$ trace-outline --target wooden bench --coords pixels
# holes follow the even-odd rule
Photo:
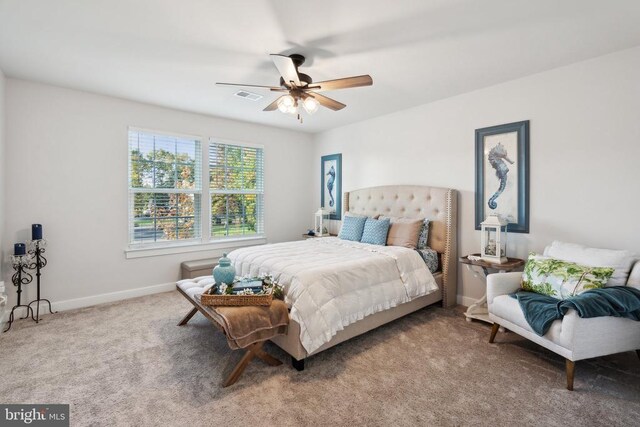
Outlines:
[[[250,344],[247,348],[244,355],[227,378],[223,381],[223,387],[227,387],[237,382],[249,363],[256,357],[262,360],[271,366],[277,366],[283,363],[267,353],[263,349],[263,345],[268,339]],[[203,305],[197,297],[198,294],[195,295],[191,292],[183,290],[180,285],[183,281],[179,281],[176,287],[179,292],[194,306],[177,325],[182,326],[186,325],[193,316],[199,311],[208,319],[220,330],[225,334],[224,324],[224,320],[214,307]],[[237,307],[239,310],[243,307]]]

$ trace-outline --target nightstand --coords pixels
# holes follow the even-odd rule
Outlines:
[[[507,262],[501,264],[488,262],[483,260],[470,260],[467,255],[458,259],[462,264],[466,265],[467,269],[473,272],[474,276],[484,281],[485,285],[485,292],[483,297],[468,307],[465,313],[466,319],[469,322],[474,319],[493,324],[488,315],[486,291],[486,276],[494,272],[504,273],[513,271],[525,264],[525,260],[517,258],[508,258]],[[474,256],[480,256],[480,254],[471,254]],[[479,274],[479,269],[483,274]],[[480,267],[475,269],[472,267]]]

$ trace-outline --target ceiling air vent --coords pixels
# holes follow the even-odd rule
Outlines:
[[[240,90],[234,94],[235,96],[253,101],[256,101],[262,98],[263,98],[263,96],[250,92],[242,90]]]

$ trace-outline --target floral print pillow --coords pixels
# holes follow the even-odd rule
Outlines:
[[[425,250],[429,248],[428,243],[429,232],[430,220],[428,219],[424,219],[420,232],[418,242],[417,249],[420,250]]]
[[[439,268],[439,260],[437,251],[436,251],[428,247],[425,249],[419,249],[417,250],[420,255],[424,261],[427,267],[431,273],[435,273]]]
[[[603,288],[614,272],[614,268],[600,267],[591,267],[539,255],[531,254],[525,266],[522,278],[522,289],[550,296],[560,299],[564,299],[575,296],[590,289]]]

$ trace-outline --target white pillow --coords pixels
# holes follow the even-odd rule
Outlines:
[[[640,290],[640,261],[637,261],[632,269],[628,279],[627,286],[635,287],[636,288]]]
[[[614,273],[605,286],[625,286],[632,266],[637,257],[632,252],[624,250],[616,250],[591,248],[578,244],[555,241],[546,248],[543,255],[562,260],[573,262],[594,267],[610,267],[615,269]]]

